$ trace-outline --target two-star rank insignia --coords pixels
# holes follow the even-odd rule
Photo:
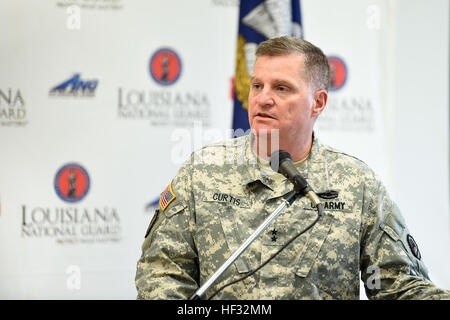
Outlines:
[[[272,242],[276,242],[278,238],[277,237],[277,232],[279,232],[275,229],[274,228],[271,232],[272,236],[271,238]]]

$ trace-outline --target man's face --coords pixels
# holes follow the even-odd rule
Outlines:
[[[249,95],[249,118],[250,126],[258,135],[263,129],[268,131],[278,128],[280,139],[290,141],[296,140],[299,136],[312,132],[315,117],[312,106],[313,102],[313,94],[303,76],[304,69],[303,62],[304,56],[301,54],[293,53],[288,55],[278,56],[260,56],[255,63],[253,75],[251,79],[251,87]]]

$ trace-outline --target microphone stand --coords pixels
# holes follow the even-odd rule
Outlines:
[[[201,299],[205,293],[217,280],[234,262],[253,242],[279,215],[297,199],[301,196],[303,196],[302,192],[294,190],[283,196],[282,202],[263,222],[247,239],[217,270],[190,298],[189,300],[201,300]]]

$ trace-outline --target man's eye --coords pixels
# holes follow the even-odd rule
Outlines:
[[[287,91],[289,89],[285,88],[287,87],[282,86],[278,87],[278,91],[283,92]]]
[[[258,89],[262,87],[258,84],[253,83],[255,84],[252,85],[254,89]]]

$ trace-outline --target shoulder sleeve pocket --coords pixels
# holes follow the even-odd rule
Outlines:
[[[380,228],[387,234],[395,241],[397,241],[401,239],[399,234],[397,233],[399,232],[394,231],[394,229],[388,225],[384,223],[381,223]]]
[[[380,229],[386,233],[394,242],[400,242],[403,250],[410,256],[410,253],[406,241],[406,236],[408,232],[406,228],[402,217],[397,213],[390,213],[386,218],[380,225]]]
[[[384,221],[380,224],[380,228],[395,242],[399,244],[405,253],[408,257],[411,265],[418,275],[420,275],[428,279],[428,271],[424,264],[421,260],[421,255],[419,249],[417,245],[410,234],[405,224],[402,216],[398,214],[392,214]]]
[[[170,206],[163,211],[159,209],[156,210],[153,218],[149,225],[145,236],[145,240],[142,246],[143,251],[147,250],[150,246],[154,233],[163,222],[167,219],[183,211],[187,206],[181,202]]]
[[[169,218],[181,212],[187,207],[185,203],[181,202],[179,202],[170,206],[165,210],[163,211],[165,216],[168,218]]]

